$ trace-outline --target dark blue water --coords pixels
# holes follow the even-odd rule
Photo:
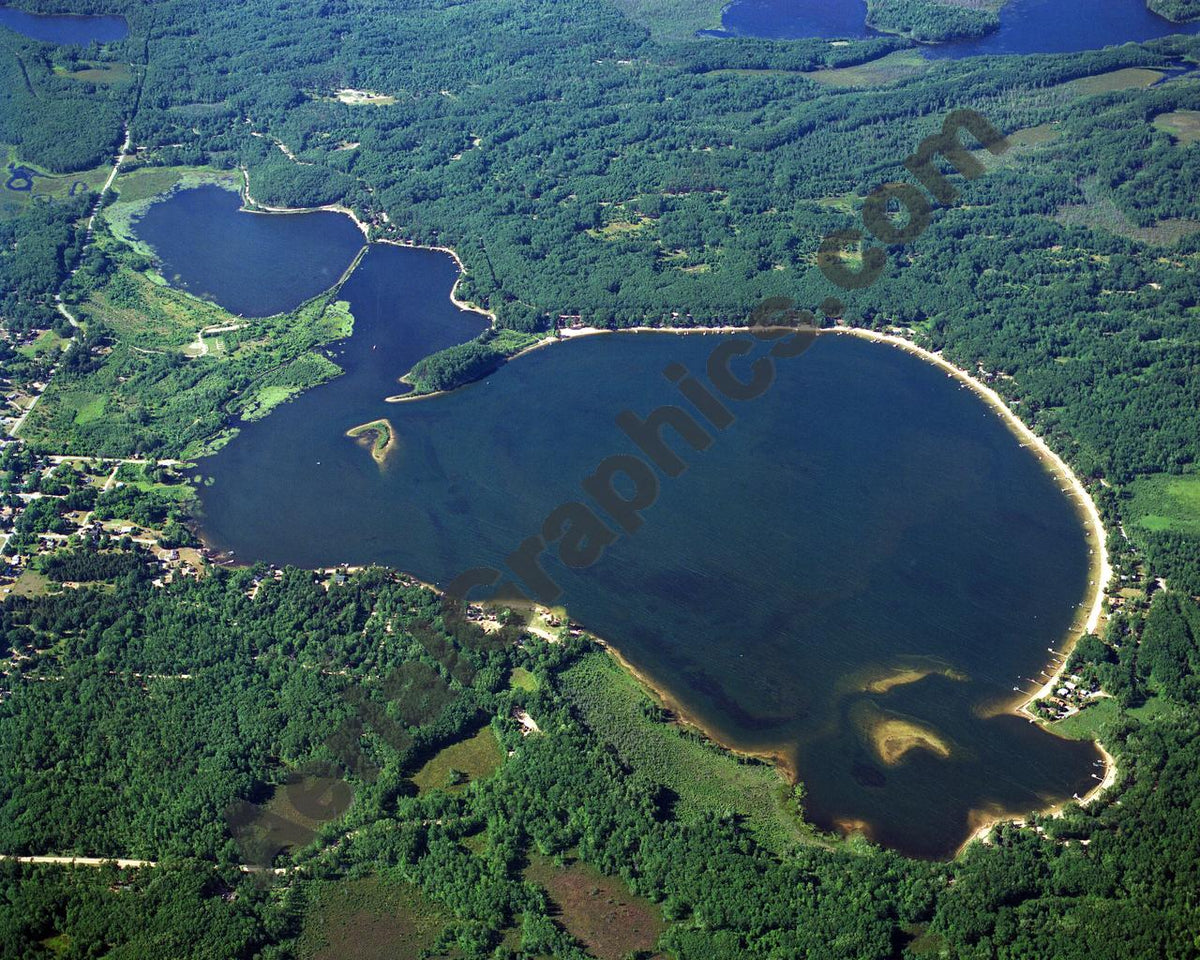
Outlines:
[[[152,246],[161,262],[161,272],[171,283],[195,295],[215,301],[231,312],[247,316],[263,316],[290,310],[336,283],[366,241],[349,217],[332,211],[301,215],[245,213],[237,193],[211,185],[176,192],[166,200],[154,203],[133,226],[137,237]]]
[[[973,811],[1024,811],[1088,788],[1094,747],[1061,740],[1012,715],[984,716],[1045,665],[1046,647],[1061,641],[1087,589],[1089,545],[1071,503],[992,411],[938,370],[894,348],[827,335],[800,358],[779,362],[776,382],[759,400],[734,405],[736,419],[702,455],[676,443],[688,466],[680,477],[660,476],[661,490],[635,535],[621,535],[592,568],[566,569],[550,549],[544,561],[573,615],[610,640],[689,714],[731,746],[780,755],[807,782],[809,815],[822,826],[864,823],[874,838],[914,854],[946,855],[967,835]],[[438,253],[375,246],[342,290],[355,315],[355,334],[339,348],[346,375],[287,404],[200,464],[212,484],[201,488],[205,537],[243,559],[305,565],[381,562],[443,584],[474,565],[507,566],[505,558],[564,502],[592,503],[579,484],[608,455],[639,452],[614,423],[615,414],[682,402],[661,371],[676,362],[702,374],[718,336],[598,336],[536,351],[475,384],[443,397],[398,404],[383,402],[412,363],[427,352],[477,334],[483,322],[447,302],[455,264]],[[948,758],[918,748],[889,765],[872,744],[872,733],[887,719],[914,723],[946,743]],[[344,431],[382,416],[394,424],[399,448],[383,469]],[[868,690],[869,681],[908,668],[931,675],[888,691]]]
[[[128,34],[128,24],[123,16],[85,16],[58,14],[33,14],[10,8],[0,7],[0,25],[35,40],[59,44],[86,45],[92,42],[105,43],[121,40]]]
[[[1200,23],[1174,24],[1148,11],[1143,0],[1012,0],[1001,10],[999,30],[980,39],[922,46],[925,55],[932,58],[956,58],[989,54],[1018,54],[1074,52],[1130,42],[1139,42],[1175,33],[1195,33],[1200,31]],[[813,37],[853,39],[879,35],[865,26],[866,8],[865,0],[736,0],[724,13],[723,24],[728,34],[783,39]]]

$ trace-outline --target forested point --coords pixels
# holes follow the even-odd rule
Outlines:
[[[927,43],[982,37],[997,29],[1000,24],[999,10],[1006,0],[991,0],[985,3],[926,0],[869,0],[866,24],[876,30],[897,34]]]
[[[1150,10],[1167,19],[1177,23],[1187,22],[1200,18],[1200,3],[1195,0],[1147,0],[1147,5]]]

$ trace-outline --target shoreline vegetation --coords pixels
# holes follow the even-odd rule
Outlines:
[[[382,418],[350,428],[344,435],[353,439],[369,451],[372,458],[382,469],[397,447],[396,431],[388,419]]]

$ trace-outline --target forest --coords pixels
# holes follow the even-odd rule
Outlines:
[[[1200,767],[1196,679],[1200,656],[1200,607],[1178,593],[1160,595],[1117,649],[1098,640],[1077,652],[1081,662],[1118,657],[1129,666],[1130,693],[1103,732],[1123,771],[1112,797],[1035,822],[1041,832],[1003,827],[993,842],[946,863],[915,862],[863,843],[816,837],[783,847],[726,808],[683,803],[658,780],[664,770],[587,722],[596,688],[570,679],[604,655],[579,636],[552,645],[524,634],[517,623],[489,635],[431,592],[383,569],[369,569],[338,582],[301,570],[211,569],[206,576],[155,589],[135,552],[128,563],[92,570],[94,584],[0,606],[2,646],[23,656],[5,677],[0,715],[0,848],[12,853],[48,852],[140,857],[162,865],[124,871],[1,864],[0,957],[26,957],[48,937],[132,958],[166,942],[177,957],[290,957],[309,902],[344,878],[380,873],[412,885],[448,912],[442,941],[461,956],[583,957],[541,890],[524,878],[529,857],[574,855],[658,906],[667,924],[660,945],[674,957],[912,957],[944,951],[958,957],[1035,956],[1050,958],[1192,956],[1199,909],[1192,894],[1200,874]],[[281,842],[245,832],[240,810],[255,810],[303,771],[338,777],[354,797],[348,811]],[[427,756],[487,723],[510,755],[495,772],[458,790],[418,790],[410,779]],[[669,743],[685,736],[642,693],[641,708]],[[527,710],[545,732],[525,737],[512,715]],[[272,877],[238,869],[273,862],[291,869]],[[745,763],[705,743],[716,764]]]
[[[877,30],[899,34],[923,42],[935,42],[983,36],[997,29],[1000,21],[998,11],[1000,3],[981,4],[956,2],[931,2],[927,0],[873,0],[868,5],[867,24]]]
[[[1147,0],[1147,5],[1150,10],[1174,22],[1186,22],[1200,18],[1200,3],[1195,0]]]

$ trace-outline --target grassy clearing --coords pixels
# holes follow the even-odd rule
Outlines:
[[[270,863],[278,852],[301,848],[312,842],[318,827],[341,816],[349,807],[352,797],[349,787],[342,781],[324,777],[298,776],[275,788],[267,802],[260,804],[247,804],[238,812],[231,814],[231,820],[246,862]],[[321,815],[313,817],[312,811],[321,811]]]
[[[526,669],[521,667],[517,667],[512,670],[509,680],[509,685],[511,689],[517,689],[529,692],[536,691],[539,687],[539,683],[535,675]]]
[[[488,777],[498,769],[504,758],[504,753],[490,726],[485,726],[471,738],[451,745],[443,749],[427,762],[412,778],[422,794],[437,788],[452,793],[461,791],[471,782]]]
[[[131,203],[154,198],[178,187],[185,188],[207,184],[225,185],[239,190],[243,182],[240,173],[235,170],[225,170],[211,167],[166,166],[162,167],[143,167],[121,172],[114,184],[120,203]]]
[[[587,656],[559,677],[562,688],[588,726],[614,747],[624,763],[670,788],[678,797],[677,813],[686,820],[733,809],[745,816],[748,825],[765,845],[782,854],[799,842],[822,842],[811,826],[805,823],[790,798],[791,787],[769,763],[742,760],[713,744],[688,733],[675,724],[652,718],[648,710],[653,702],[640,683],[605,653],[597,652]]]
[[[67,341],[49,329],[41,333],[33,342],[17,348],[17,352],[32,359],[40,355],[57,353],[66,348]]]
[[[0,588],[4,594],[10,594],[15,596],[30,597],[42,596],[48,593],[51,583],[47,577],[33,570],[25,570],[10,587]]]
[[[590,229],[586,232],[591,236],[600,239],[618,240],[628,237],[637,235],[647,228],[653,226],[653,220],[645,216],[638,216],[636,220],[616,220],[598,228]]]
[[[131,66],[126,63],[91,63],[72,71],[60,65],[55,65],[53,69],[55,75],[98,85],[109,85],[129,82],[132,78]]]
[[[1070,81],[1063,86],[1079,96],[1091,96],[1133,89],[1145,89],[1160,81],[1165,75],[1162,71],[1145,68],[1129,67]]]
[[[104,415],[105,403],[103,398],[86,396],[75,410],[74,421],[77,425],[82,425],[99,420]]]
[[[1187,533],[1200,534],[1200,475],[1192,474],[1180,476],[1159,475],[1137,480],[1131,486],[1134,495],[1130,508],[1130,516],[1134,518],[1135,525],[1151,531],[1177,531]]]
[[[187,482],[158,482],[150,478],[145,464],[127,464],[120,465],[116,479],[122,485],[132,487],[144,492],[151,492],[173,500],[186,501],[194,496],[194,489]]]
[[[1098,740],[1102,727],[1116,720],[1120,714],[1120,706],[1114,698],[1102,698],[1097,702],[1071,717],[1052,724],[1049,728],[1061,736],[1077,740]]]
[[[1200,142],[1200,111],[1194,110],[1179,110],[1156,116],[1153,120],[1153,125],[1171,135],[1179,144],[1184,145]]]
[[[1050,729],[1060,735],[1077,740],[1099,740],[1103,727],[1118,720],[1122,715],[1144,723],[1172,710],[1172,704],[1160,697],[1151,697],[1139,706],[1122,711],[1118,703],[1114,698],[1106,697],[1076,715],[1051,725]]]
[[[844,194],[842,195],[832,195],[820,198],[814,202],[823,207],[852,215],[861,207],[862,199],[855,194]]]
[[[1140,721],[1145,722],[1163,714],[1168,713],[1177,708],[1172,706],[1169,702],[1160,697],[1152,697],[1143,704],[1125,711],[1128,715]]]
[[[511,356],[536,344],[542,339],[542,335],[529,333],[508,329],[498,329],[490,342],[494,347],[502,352],[507,356]]]
[[[1019,129],[1007,135],[1010,147],[1032,147],[1056,140],[1061,135],[1058,127],[1050,123],[1045,123],[1030,127]]]
[[[68,954],[71,950],[72,940],[70,936],[64,933],[61,933],[44,939],[40,943],[41,947],[56,956]]]
[[[206,326],[220,324],[232,318],[220,308],[180,291],[154,283],[147,275],[122,267],[105,288],[97,292],[80,310],[86,321],[98,320],[114,331],[123,343],[144,350],[162,352],[179,352],[195,340],[197,331]]]
[[[590,954],[602,960],[619,960],[631,956],[657,957],[653,950],[666,927],[657,907],[645,899],[632,895],[622,882],[578,861],[559,867],[550,858],[535,854],[524,874],[527,880],[544,888],[559,912],[558,918],[567,931],[584,945]]]
[[[320,884],[310,902],[296,949],[296,955],[303,960],[414,960],[442,955],[428,953],[449,918],[447,913],[410,885],[378,877]]]
[[[917,957],[944,957],[950,955],[943,936],[927,929],[926,924],[917,924],[902,928],[906,934],[912,938],[905,948],[905,954]]]
[[[827,86],[843,88],[858,88],[882,86],[924,74],[931,66],[918,50],[898,50],[872,61],[848,67],[819,70],[804,75],[817,82]]]
[[[671,3],[663,3],[659,0],[616,0],[616,5],[626,16],[647,28],[656,39],[682,39],[692,37],[698,30],[721,29],[722,25],[721,13],[728,0],[677,0]]]

